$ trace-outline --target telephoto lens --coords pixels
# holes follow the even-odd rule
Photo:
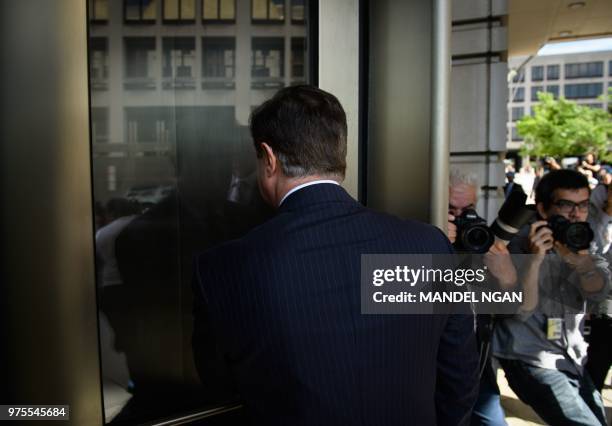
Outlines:
[[[588,223],[589,222],[571,222],[564,217],[559,215],[555,215],[550,218],[547,225],[553,230],[553,238],[567,246],[571,250],[575,252],[582,250],[588,249],[592,240],[594,239],[594,234]]]
[[[507,244],[519,231],[523,226],[531,221],[536,215],[535,211],[525,206],[527,195],[522,192],[515,191],[510,194],[500,209],[497,217],[491,226],[491,229],[496,238],[503,241]]]

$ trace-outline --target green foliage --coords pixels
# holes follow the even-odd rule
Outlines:
[[[525,140],[520,154],[535,157],[551,156],[559,158],[582,155],[591,152],[597,153],[599,158],[608,161],[612,160],[611,146],[612,134],[612,124],[610,112],[602,109],[579,105],[562,97],[556,101],[551,93],[538,92],[539,103],[533,107],[534,111],[533,116],[525,116],[517,122],[517,131]],[[612,100],[612,91],[610,88],[607,95],[609,100]]]

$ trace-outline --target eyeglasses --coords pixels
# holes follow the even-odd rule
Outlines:
[[[568,200],[562,199],[554,202],[553,204],[558,208],[560,212],[567,214],[571,213],[575,207],[579,211],[584,212],[588,210],[589,204],[589,200],[585,200],[578,203]]]

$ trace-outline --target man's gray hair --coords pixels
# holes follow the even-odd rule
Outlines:
[[[275,152],[276,156],[280,164],[282,170],[285,176],[293,178],[307,176],[311,174],[311,170],[306,170],[303,166],[297,165],[289,164],[289,160],[285,154],[279,152]]]
[[[463,172],[458,169],[454,168],[450,170],[449,181],[449,186],[454,186],[459,184],[463,184],[478,188],[478,181],[477,177],[475,173],[467,172]]]

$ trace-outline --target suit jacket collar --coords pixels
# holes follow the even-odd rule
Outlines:
[[[331,202],[352,203],[357,202],[347,193],[345,189],[338,185],[330,183],[321,183],[305,187],[291,194],[286,198],[278,209],[278,213],[301,209],[311,205]]]

